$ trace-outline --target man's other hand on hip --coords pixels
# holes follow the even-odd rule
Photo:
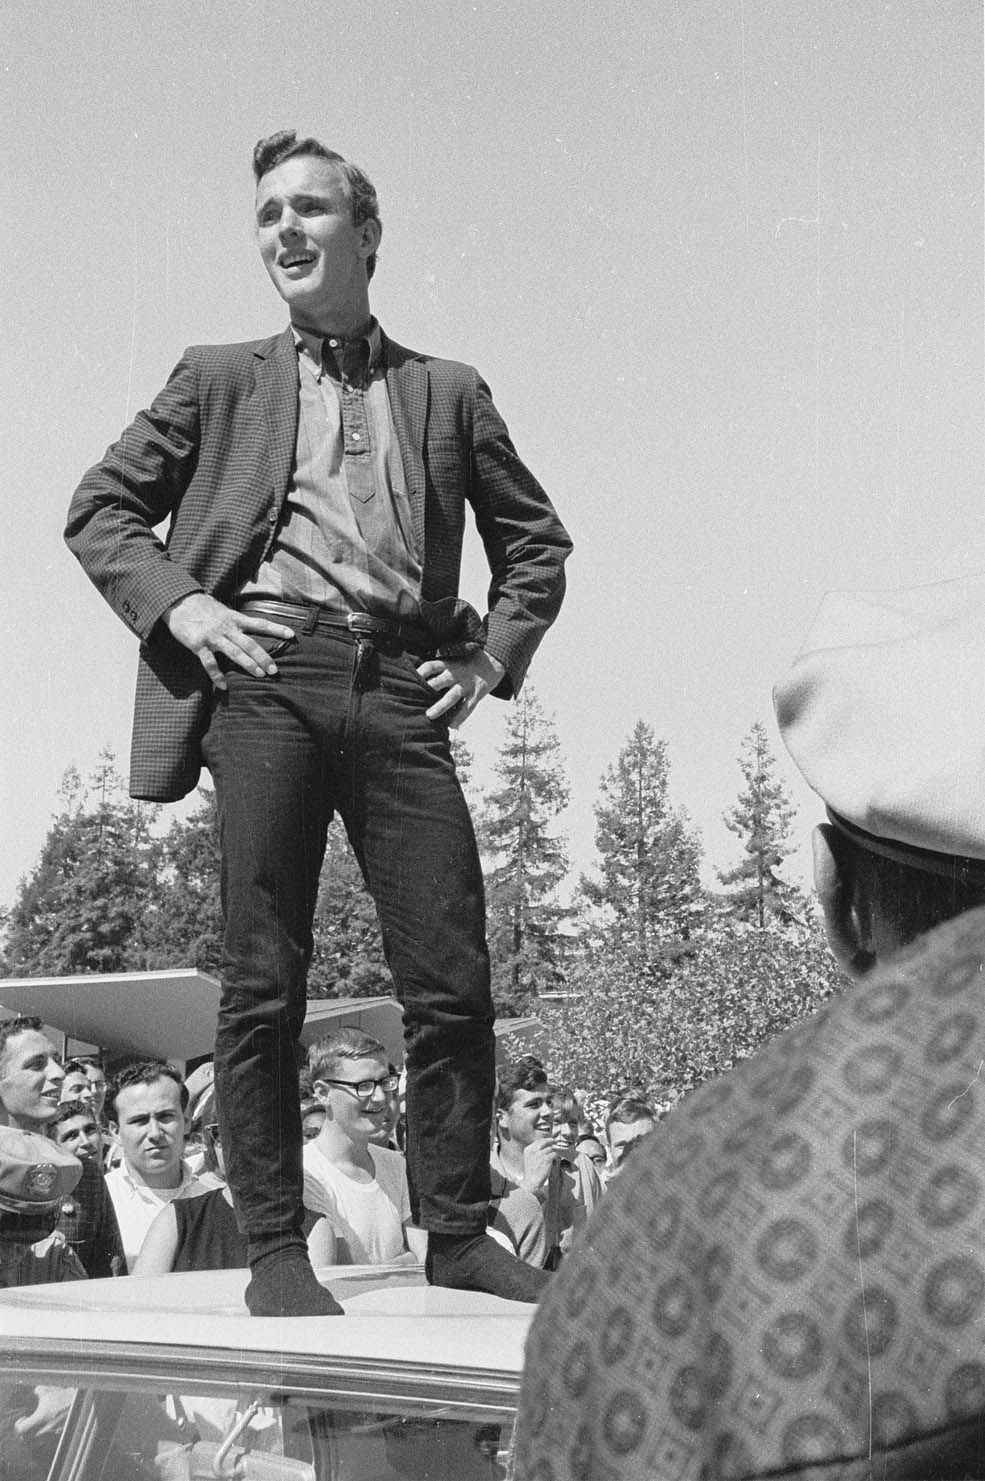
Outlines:
[[[429,720],[445,720],[454,730],[461,726],[485,695],[495,688],[505,674],[505,667],[484,649],[478,649],[467,657],[459,659],[437,658],[427,660],[418,666],[417,672],[439,697],[426,713]]]

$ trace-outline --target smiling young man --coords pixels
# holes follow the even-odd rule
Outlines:
[[[491,1155],[493,1190],[499,1199],[518,1188],[534,1196],[542,1207],[548,1260],[554,1266],[567,1251],[601,1196],[602,1184],[594,1165],[555,1128],[554,1096],[543,1066],[535,1056],[525,1056],[500,1070],[496,1106],[497,1143]]]
[[[387,1122],[398,1077],[390,1068],[382,1043],[356,1029],[343,1029],[320,1040],[308,1053],[313,1092],[326,1113],[319,1135],[304,1146],[304,1203],[309,1212],[323,1216],[310,1232],[308,1244],[313,1263],[384,1264],[410,1255],[423,1260],[427,1235],[413,1227],[405,1163],[401,1153],[373,1142]]]
[[[123,1160],[105,1176],[122,1235],[128,1270],[132,1270],[146,1234],[160,1210],[171,1201],[202,1195],[215,1185],[215,1181],[195,1175],[185,1164],[183,1156],[186,1132],[187,1090],[177,1070],[165,1061],[147,1060],[128,1065],[116,1078],[106,1103],[110,1128],[119,1141]]]
[[[485,1239],[494,1048],[482,876],[470,817],[454,770],[449,737],[487,693],[513,697],[562,600],[569,539],[542,488],[520,461],[484,382],[472,367],[407,350],[388,338],[370,312],[369,290],[382,231],[375,189],[365,173],[316,140],[285,131],[260,142],[254,152],[256,234],[260,257],[291,319],[283,333],[259,342],[189,348],[156,401],[85,476],[72,502],[65,538],[101,592],[141,642],[130,786],[135,797],[172,801],[194,789],[204,763],[213,773],[220,819],[225,930],[215,1063],[219,1113],[237,1211],[251,1250],[247,1304],[255,1314],[336,1314],[341,1308],[314,1278],[304,1246],[297,1060],[318,883],[329,821],[340,815],[379,911],[390,968],[406,1014],[408,1163],[412,1200],[429,1234],[429,1280],[534,1301],[541,1286],[533,1274]],[[470,506],[492,573],[484,618],[458,596],[466,506]],[[169,519],[166,546],[153,530]]]
[[[7,1124],[26,1132],[48,1135],[57,1119],[65,1076],[61,1062],[45,1033],[42,1021],[31,1015],[0,1022],[0,1109]],[[82,1263],[88,1275],[94,1278],[119,1274],[123,1266],[123,1246],[109,1194],[98,1160],[83,1161],[83,1173],[71,1199],[66,1199],[60,1211],[58,1229]]]

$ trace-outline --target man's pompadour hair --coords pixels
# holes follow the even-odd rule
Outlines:
[[[253,152],[253,169],[256,182],[290,157],[310,156],[327,161],[337,171],[348,201],[353,225],[358,226],[367,220],[374,220],[382,232],[376,189],[364,171],[312,136],[298,137],[295,130],[281,130],[257,142]],[[371,279],[375,271],[377,255],[375,250],[366,261],[367,277]]]

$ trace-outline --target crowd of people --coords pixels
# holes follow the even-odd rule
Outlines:
[[[245,1267],[246,1248],[225,1177],[225,1153],[219,1132],[211,1061],[201,1064],[186,1078],[164,1059],[144,1058],[120,1064],[108,1079],[98,1057],[62,1061],[39,1018],[19,1017],[0,1022],[0,1109],[9,1129],[19,1132],[18,1156],[32,1146],[41,1164],[78,1165],[78,1174],[59,1201],[55,1227],[25,1249],[21,1263],[7,1259],[0,1280],[3,1285],[34,1283],[50,1250],[63,1250],[45,1280]],[[311,1045],[301,1077],[305,1226],[310,1257],[316,1267],[424,1262],[428,1235],[415,1221],[404,1153],[404,1077],[389,1060],[383,1044],[357,1028],[342,1028]],[[529,1054],[503,1067],[498,1076],[490,1163],[493,1192],[486,1221],[489,1236],[533,1269],[553,1271],[595,1208],[608,1181],[618,1173],[632,1144],[656,1125],[658,1112],[641,1097],[614,1096],[601,1130],[591,1124],[582,1096],[552,1085],[542,1061]],[[0,1147],[0,1177],[9,1152]]]

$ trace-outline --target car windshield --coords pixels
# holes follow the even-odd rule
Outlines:
[[[123,1377],[73,1389],[53,1384],[4,1384],[0,1390],[0,1476],[17,1481],[181,1481],[212,1481],[222,1477],[245,1481],[447,1481],[490,1481],[505,1476],[505,1455],[514,1419],[510,1408],[471,1403],[465,1392],[448,1399],[399,1397],[399,1381],[393,1398],[368,1400],[349,1393],[314,1398],[277,1391],[245,1392],[213,1382],[202,1392],[152,1390]],[[36,1411],[40,1402],[51,1416],[47,1431],[25,1436],[16,1421]]]

